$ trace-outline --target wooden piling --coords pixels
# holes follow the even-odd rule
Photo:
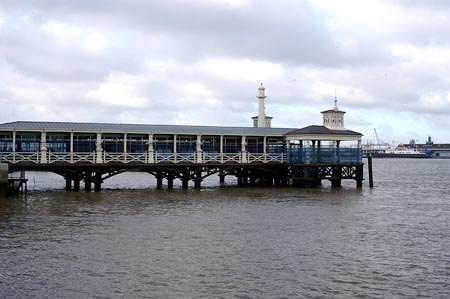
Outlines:
[[[85,191],[91,191],[92,189],[92,174],[90,172],[86,172],[85,177]]]
[[[372,163],[372,157],[370,154],[368,157],[368,164],[369,180],[369,187],[372,188],[373,188],[373,180]]]
[[[103,181],[102,179],[102,175],[100,171],[96,171],[94,181],[94,190],[97,192],[101,191],[101,185]]]
[[[173,189],[173,183],[174,177],[172,173],[169,173],[167,179],[167,188],[169,189]]]
[[[156,184],[157,189],[162,189],[163,183],[163,175],[162,171],[158,170],[156,175],[157,185]]]

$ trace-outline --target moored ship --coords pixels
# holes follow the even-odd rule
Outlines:
[[[406,147],[402,143],[396,147],[388,146],[384,147],[374,148],[366,147],[363,151],[364,156],[371,156],[375,158],[429,158],[430,156],[429,154],[419,149]]]

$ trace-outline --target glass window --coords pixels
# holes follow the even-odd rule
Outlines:
[[[154,135],[154,150],[158,153],[173,153],[173,135]]]
[[[96,150],[96,134],[90,134],[76,133],[74,134],[73,147],[73,151],[76,152],[92,152]]]
[[[224,146],[223,144],[224,150],[223,148],[224,153],[237,153],[241,151],[241,137],[239,136],[224,136]]]
[[[202,136],[202,148],[204,152],[209,153],[219,153],[220,151],[220,136]]]

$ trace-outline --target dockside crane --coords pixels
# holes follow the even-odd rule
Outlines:
[[[377,132],[376,128],[374,128],[375,135],[376,137],[378,147],[379,146],[381,146],[381,145]]]

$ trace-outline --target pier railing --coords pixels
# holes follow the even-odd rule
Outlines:
[[[90,152],[58,153],[60,152],[0,152],[0,163],[21,164],[59,164],[63,163],[76,164],[82,163],[84,164],[115,163],[136,164],[183,163],[282,163],[286,162],[286,153],[251,153],[247,152],[229,153],[210,153],[204,152],[182,153],[159,153],[155,152],[133,153]]]
[[[155,152],[151,153],[147,152],[143,153],[118,153],[102,152],[76,153],[38,152],[0,152],[0,163],[20,164],[50,164],[67,163],[71,164],[84,163],[123,163],[127,164],[172,163],[254,163],[362,163],[362,150],[359,148],[293,148],[284,153],[251,153],[247,152],[231,153],[208,153],[204,152],[184,153],[159,153]]]
[[[359,148],[293,148],[288,151],[288,159],[287,157],[289,163],[362,163],[362,150]]]

